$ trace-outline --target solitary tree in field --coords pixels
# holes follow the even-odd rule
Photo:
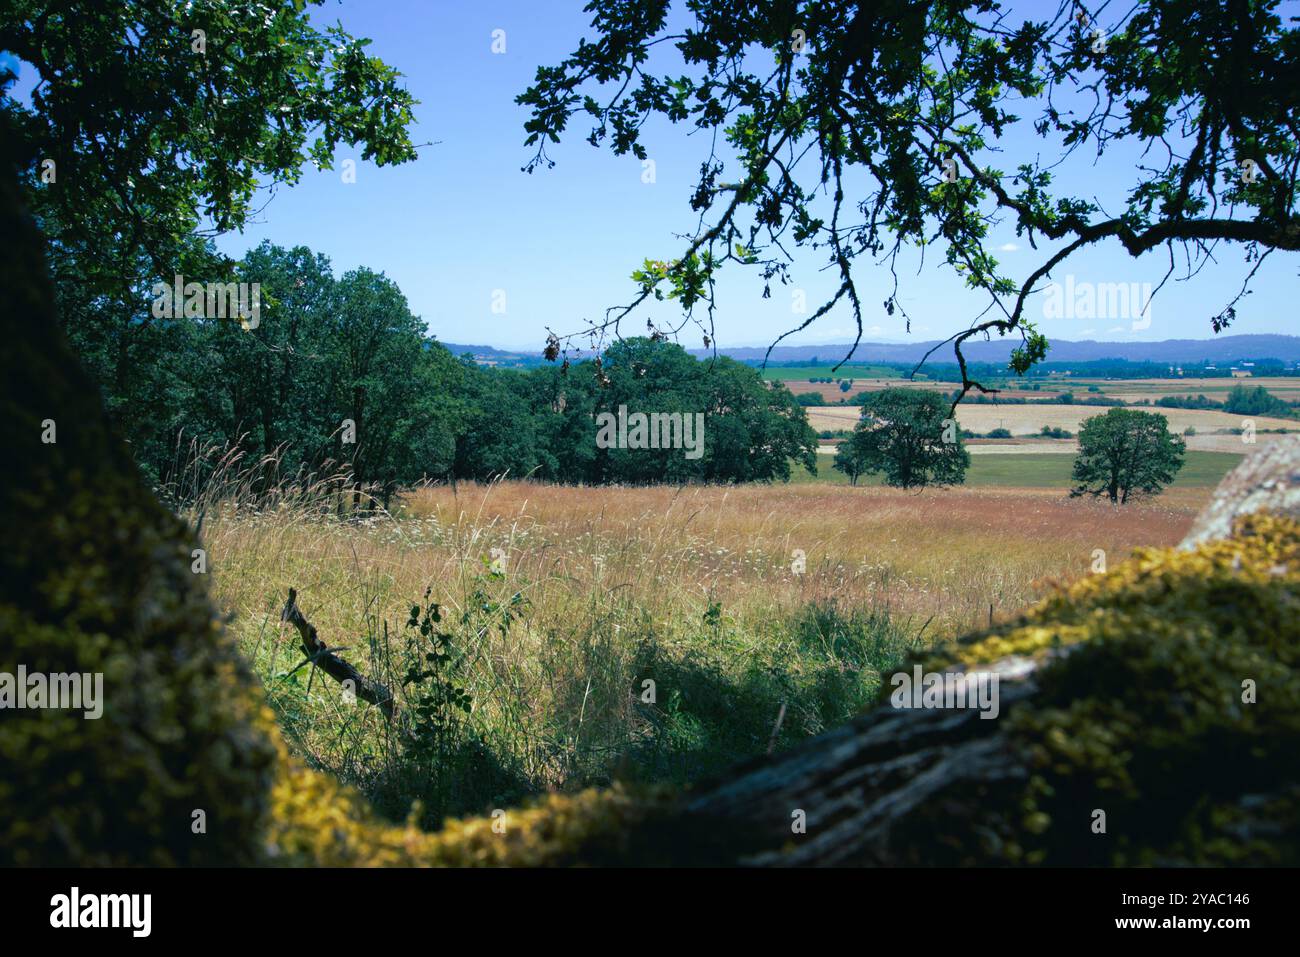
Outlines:
[[[905,488],[917,488],[932,484],[949,485],[963,483],[970,456],[963,446],[955,420],[949,418],[949,405],[940,394],[926,390],[891,388],[872,394],[864,404],[860,420],[851,436],[840,445],[833,468],[848,474],[853,485],[862,474],[883,473],[887,485]]]
[[[1111,502],[1124,505],[1133,494],[1157,494],[1172,481],[1183,464],[1186,442],[1168,432],[1166,416],[1155,413],[1113,407],[1106,414],[1093,417],[1085,421],[1079,434],[1080,451],[1073,466],[1073,478],[1078,484],[1071,492],[1072,496],[1106,494]]]
[[[798,246],[814,250],[839,282],[827,300],[797,314],[786,336],[806,328],[836,308],[850,312],[860,336],[873,311],[906,317],[898,291],[898,256],[910,248],[937,250],[975,293],[969,327],[951,338],[963,376],[961,391],[991,391],[969,377],[961,345],[973,336],[1005,335],[1019,342],[1010,365],[1022,372],[1045,355],[1047,342],[1030,321],[1035,297],[1058,266],[1082,248],[1109,243],[1136,257],[1155,251],[1171,273],[1186,255],[1192,269],[1234,246],[1244,254],[1241,290],[1206,316],[1216,332],[1228,324],[1260,261],[1275,251],[1300,251],[1297,132],[1300,128],[1300,34],[1279,0],[1156,0],[1128,3],[866,0],[774,0],[759,4],[698,0],[673,7],[668,0],[591,0],[593,36],[557,65],[543,68],[518,100],[532,112],[525,128],[537,150],[529,169],[552,163],[545,150],[579,121],[590,126],[589,142],[645,161],[654,156],[656,115],[685,128],[704,146],[689,213],[695,229],[673,258],[648,260],[628,300],[582,330],[552,332],[550,354],[572,335],[617,334],[620,323],[645,302],[674,297],[684,309],[679,329],[694,321],[706,347],[714,340],[716,274],[724,267],[753,269],[768,294],[786,295]],[[1092,179],[1064,189],[1058,172],[1076,152],[1075,163],[1115,161],[1130,177],[1115,196],[1097,197]],[[1037,254],[1024,272],[999,263],[991,227],[999,221],[1014,229]],[[858,281],[882,264],[896,280],[881,302],[866,301]]]

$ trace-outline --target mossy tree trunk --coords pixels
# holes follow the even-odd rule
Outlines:
[[[266,707],[255,681],[223,629],[208,598],[204,574],[194,572],[194,533],[155,500],[110,422],[97,388],[72,354],[55,317],[42,240],[22,207],[13,170],[6,162],[0,174],[0,349],[0,444],[9,467],[0,488],[0,522],[7,543],[0,551],[0,672],[103,674],[103,716],[93,720],[71,710],[6,710],[0,717],[0,864],[105,864],[240,863],[261,859],[257,838],[266,824],[276,748],[263,731]]]

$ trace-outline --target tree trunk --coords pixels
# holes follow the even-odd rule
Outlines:
[[[723,857],[706,863],[795,866],[942,862],[916,859],[909,847],[928,809],[948,808],[958,828],[977,826],[979,806],[969,803],[970,792],[997,790],[1008,781],[1023,782],[1028,775],[1022,759],[1000,731],[1009,715],[1032,701],[1037,689],[1034,670],[1015,660],[1002,668],[999,720],[982,720],[977,710],[879,708],[783,754],[756,760],[699,789],[683,806],[687,831],[713,830],[733,835],[733,843],[722,849]],[[794,830],[802,811],[806,834]]]

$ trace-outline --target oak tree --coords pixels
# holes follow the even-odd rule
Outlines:
[[[971,390],[994,391],[969,375],[961,345],[974,336],[1007,336],[1018,342],[1009,365],[1022,372],[1046,355],[1048,341],[1029,318],[1027,303],[1054,269],[1083,248],[1110,242],[1135,257],[1159,249],[1192,272],[1228,243],[1244,251],[1246,277],[1240,292],[1207,318],[1215,332],[1228,325],[1260,262],[1275,250],[1300,250],[1297,204],[1300,35],[1278,1],[1157,0],[1114,7],[1067,0],[1018,8],[989,0],[785,0],[695,0],[675,12],[669,0],[591,0],[593,36],[555,66],[543,66],[518,101],[530,110],[526,140],[537,148],[527,170],[554,165],[546,151],[576,120],[589,123],[588,142],[646,160],[653,117],[684,126],[707,146],[689,206],[697,222],[676,258],[647,260],[630,299],[577,331],[551,332],[547,350],[555,356],[578,336],[618,335],[621,322],[648,300],[675,299],[683,309],[673,334],[694,322],[706,347],[714,343],[715,283],[724,266],[756,270],[765,295],[790,280],[797,248],[810,248],[839,279],[833,294],[775,342],[807,328],[839,306],[850,311],[859,341],[872,312],[903,313],[897,269],[902,251],[936,249],[975,293],[969,326],[950,338],[963,377],[958,401]],[[1088,177],[1073,190],[1058,188],[1054,173],[1077,152],[1130,170],[1118,204],[1098,200]],[[1020,275],[999,261],[988,239],[996,224],[1007,223],[1038,252],[1037,266]],[[864,302],[858,286],[864,270],[889,269],[892,289],[879,304]]]
[[[1079,434],[1079,451],[1073,466],[1073,478],[1077,484],[1071,491],[1072,496],[1105,494],[1111,503],[1124,504],[1135,494],[1154,495],[1174,480],[1183,463],[1186,442],[1168,432],[1166,417],[1161,414],[1113,407],[1107,413],[1085,420]]]

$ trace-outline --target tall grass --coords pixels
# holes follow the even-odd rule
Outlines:
[[[686,783],[741,758],[786,746],[857,714],[873,697],[888,670],[914,645],[939,641],[1031,602],[1046,579],[1086,575],[1098,547],[1116,562],[1135,545],[1176,542],[1190,522],[1195,506],[1130,506],[1123,510],[1029,490],[957,490],[918,493],[822,486],[575,488],[520,482],[423,487],[409,491],[393,509],[339,514],[338,501],[351,499],[345,476],[318,476],[277,488],[241,479],[233,463],[179,505],[195,521],[202,514],[214,595],[261,678],[288,738],[307,760],[359,786],[396,818],[418,798],[430,825],[447,813],[481,812],[541,790],[604,783],[615,777]],[[398,692],[398,718],[389,724],[376,708],[348,701],[339,686],[301,663],[296,636],[283,630],[277,617],[290,585],[299,589],[299,605],[331,648]],[[418,719],[430,682],[401,683],[428,652],[427,639],[407,623],[428,588],[448,652],[443,678],[473,701],[469,713],[446,714],[450,731]]]

